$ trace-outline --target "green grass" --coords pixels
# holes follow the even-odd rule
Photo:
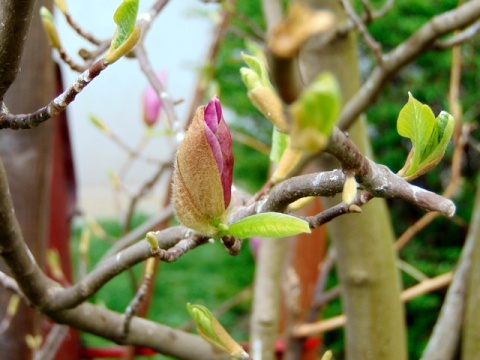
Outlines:
[[[176,328],[190,320],[186,307],[186,303],[195,303],[204,305],[213,311],[221,304],[240,292],[252,283],[254,270],[253,259],[248,242],[245,242],[240,255],[234,257],[227,254],[222,245],[217,242],[212,244],[207,244],[189,252],[173,263],[161,263],[158,269],[157,277],[154,287],[154,296],[149,309],[148,318],[159,323]],[[135,294],[134,283],[140,281],[143,264],[138,264],[129,272],[125,272],[110,281],[96,294],[89,300],[93,303],[123,313]],[[247,339],[248,325],[247,316],[249,303],[242,303],[221,316],[219,320],[236,340],[242,341]],[[110,246],[105,240],[93,237],[89,249],[89,269],[90,271]],[[112,342],[90,334],[82,334],[83,343],[87,346],[114,346]],[[72,248],[74,266],[78,269],[78,247],[81,228],[77,226],[73,231]],[[120,226],[116,221],[101,221],[101,225],[110,236],[120,236]],[[159,355],[148,359],[167,359]],[[137,223],[146,219],[137,217]]]

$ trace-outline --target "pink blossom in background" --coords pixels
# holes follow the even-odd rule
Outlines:
[[[143,119],[145,124],[149,127],[153,126],[157,123],[162,107],[162,103],[157,93],[151,84],[149,84],[143,95]],[[161,82],[164,87],[166,86],[167,74],[166,70],[160,70],[157,74],[157,79]]]

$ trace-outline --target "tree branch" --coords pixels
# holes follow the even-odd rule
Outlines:
[[[467,288],[467,284],[472,263],[472,254],[475,247],[480,240],[480,186],[477,186],[477,193],[475,202],[475,206],[466,240],[459,263],[454,275],[453,281],[449,288],[440,313],[427,346],[422,355],[422,360],[451,359],[454,355],[457,348],[462,326],[465,304]]]
[[[4,96],[8,89],[15,79],[20,67],[20,62],[22,55],[25,42],[32,18],[35,0],[4,0],[0,9],[0,73],[0,102],[3,101]]]
[[[102,59],[100,59],[84,72],[61,94],[54,99],[46,106],[30,114],[20,114],[16,115],[9,113],[4,104],[0,112],[0,129],[8,128],[16,130],[19,129],[31,129],[36,127],[45,121],[57,115],[64,110],[87,85],[105,69],[107,68],[108,64]]]
[[[480,32],[480,19],[464,30],[457,33],[450,38],[442,41],[436,41],[433,48],[440,50],[444,50],[456,46],[460,45],[465,42],[469,40],[473,37]]]
[[[363,155],[352,141],[336,127],[331,134],[329,144],[326,150],[338,159],[343,169],[299,176],[288,179],[273,187],[269,195],[246,207],[237,209],[230,218],[231,223],[246,216],[261,212],[273,211],[278,212],[284,212],[289,204],[303,197],[314,196],[330,197],[342,192],[345,179],[344,171],[353,172],[357,181],[368,193],[364,192],[357,195],[354,204],[361,206],[369,201],[373,196],[385,198],[398,198],[430,211],[437,211],[449,217],[455,213],[455,206],[453,202],[437,194],[413,185],[409,183],[386,167],[375,163]],[[327,210],[323,213],[309,219],[313,227],[319,226],[342,214],[356,211],[343,203],[335,207]]]
[[[339,129],[347,129],[367,107],[372,104],[377,96],[383,88],[387,80],[397,72],[405,65],[410,62],[442,36],[456,30],[467,26],[478,20],[480,16],[480,0],[473,0],[467,2],[453,10],[444,13],[434,17],[409,38],[387,54],[383,56],[384,62],[376,67],[364,83],[359,91],[347,102],[342,110],[338,122]]]

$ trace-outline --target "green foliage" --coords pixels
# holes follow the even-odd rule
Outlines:
[[[412,141],[413,147],[406,164],[401,172],[402,176],[409,180],[413,179],[425,173],[435,166],[442,158],[452,135],[454,127],[454,118],[443,110],[436,119],[433,113],[429,106],[423,104],[418,101],[409,93],[409,99],[406,105],[402,109],[399,114],[397,122],[397,130],[400,135],[408,138]]]
[[[229,224],[228,232],[238,238],[263,237],[285,237],[295,235],[301,233],[310,233],[311,231],[307,222],[296,217],[285,214],[272,212],[267,212],[253,215],[242,219],[230,225]]]

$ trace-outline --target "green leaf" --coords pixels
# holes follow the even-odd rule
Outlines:
[[[138,10],[139,0],[123,0],[122,4],[117,9],[114,15],[114,19],[117,25],[110,48],[103,58],[107,64],[112,64],[131,50],[140,38],[141,33],[140,26],[136,25],[136,21]]]
[[[330,73],[321,73],[308,88],[303,91],[300,96],[291,107],[293,122],[291,134],[292,147],[301,150],[311,153],[315,153],[321,151],[327,145],[329,136],[338,117],[341,106],[341,96],[339,84],[334,76]]]
[[[289,135],[279,131],[276,127],[274,127],[272,137],[272,143],[270,155],[270,159],[272,162],[279,163],[281,159],[283,154],[289,143]]]
[[[269,212],[253,215],[245,218],[233,224],[229,225],[229,233],[234,236],[239,238],[258,237],[283,237],[295,235],[301,233],[310,233],[311,231],[307,222],[296,217],[280,213]]]
[[[399,174],[409,181],[422,175],[438,164],[442,157],[453,133],[454,125],[454,118],[443,110],[436,119],[430,107],[418,101],[409,92],[409,99],[407,103],[400,112],[397,122],[397,131],[401,136],[409,138],[412,142],[412,149],[404,167]]]
[[[135,26],[138,10],[139,4],[139,0],[124,0],[117,9],[114,15],[114,20],[117,25],[116,35],[112,42],[112,48],[115,49],[119,48],[128,38],[132,33]]]

